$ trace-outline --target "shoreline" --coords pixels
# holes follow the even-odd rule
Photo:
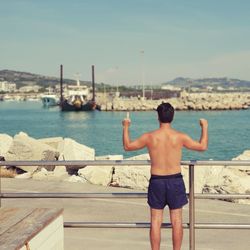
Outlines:
[[[104,186],[110,186],[128,188],[132,189],[147,190],[150,177],[150,168],[148,164],[140,166],[133,165],[116,165],[114,162],[109,165],[101,166],[57,166],[56,164],[52,166],[22,166],[2,167],[0,172],[18,179],[51,180],[62,182],[78,182],[83,184],[87,183]],[[39,139],[35,139],[22,132],[12,137],[6,134],[0,134],[0,155],[4,157],[6,161],[81,161],[116,160],[118,161],[125,160],[123,155],[111,155],[95,156],[95,149],[79,143],[70,138],[55,137]],[[236,167],[211,165],[213,166],[196,166],[195,175],[195,193],[219,193],[217,194],[238,193],[247,194],[250,189],[250,167],[238,166]],[[247,150],[232,160],[250,160],[250,150]],[[130,161],[137,160],[149,160],[149,154],[143,154],[125,159]],[[188,192],[188,167],[182,165],[182,172]],[[230,201],[250,204],[248,200],[237,201],[231,200]]]

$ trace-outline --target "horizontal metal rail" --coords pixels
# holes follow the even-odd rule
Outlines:
[[[195,199],[250,199],[250,194],[208,194],[205,193],[201,194],[195,194]]]
[[[132,166],[139,165],[148,165],[151,163],[150,160],[97,160],[95,161],[0,161],[0,166],[75,166],[73,167],[78,166],[82,167],[87,166],[102,166],[109,165],[107,166],[114,165],[128,165]],[[232,161],[199,161],[193,160],[195,161],[182,161],[181,164],[183,166],[195,165],[204,166],[250,166],[250,161],[237,161],[239,160]]]
[[[144,193],[21,193],[17,192],[19,193],[3,193],[1,194],[1,198],[89,198],[137,198],[146,198],[148,194]]]
[[[103,199],[110,198],[122,198],[122,199],[126,198],[130,199],[137,198],[147,198],[147,193],[46,193],[26,192],[24,193],[20,192],[12,193],[4,192],[0,194],[0,197],[5,199],[20,198],[89,198],[105,198]],[[195,198],[198,199],[250,199],[250,194],[195,194]]]
[[[123,222],[119,223],[115,222],[64,222],[64,227],[67,228],[150,228],[151,223],[139,222]],[[221,224],[213,223],[197,223],[195,224],[194,225],[195,229],[250,229],[250,224],[225,224],[219,223]],[[161,228],[172,228],[172,225],[169,223],[163,223]],[[189,223],[183,223],[183,228],[185,229],[189,229]]]
[[[150,228],[150,223],[140,222],[119,222],[121,223],[113,222],[64,222],[64,227],[67,228]],[[170,228],[172,227],[171,223],[163,223],[162,226],[162,228]],[[188,228],[188,224],[185,224],[184,222],[183,227],[187,229]]]

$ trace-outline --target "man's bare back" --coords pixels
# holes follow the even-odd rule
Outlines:
[[[148,133],[148,141],[147,146],[151,161],[151,174],[156,175],[167,175],[179,173],[181,172],[180,163],[182,155],[182,146],[183,146],[181,133],[173,129],[167,125],[162,125],[160,128],[152,132]]]
[[[136,150],[147,146],[151,161],[151,174],[158,175],[167,175],[171,174],[180,173],[181,169],[180,164],[182,156],[182,148],[185,147],[194,150],[199,151],[203,151],[207,149],[207,121],[201,118],[200,123],[202,130],[201,138],[199,142],[192,139],[187,135],[178,131],[173,129],[169,123],[160,123],[160,128],[154,131],[146,133],[136,140],[132,142],[128,141],[125,134],[124,142],[124,146],[126,150]],[[124,126],[128,128],[130,124],[130,120],[126,118],[123,122]]]

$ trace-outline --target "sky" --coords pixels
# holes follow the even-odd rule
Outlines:
[[[77,72],[82,80],[91,80],[91,65],[95,65],[96,81],[116,85],[125,84],[130,85],[139,84],[144,81],[146,85],[159,84],[179,77],[202,78],[209,77],[226,77],[250,80],[250,1],[245,0],[132,0],[0,0],[0,69],[7,69],[41,74],[49,76],[59,76],[59,65],[64,64],[64,76],[68,78],[74,78]]]

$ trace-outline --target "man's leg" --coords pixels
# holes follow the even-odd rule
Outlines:
[[[151,214],[151,222],[150,235],[151,249],[154,250],[160,250],[161,234],[161,227],[163,219],[163,209],[155,209],[151,208],[150,210]]]
[[[180,250],[181,248],[182,241],[183,235],[182,218],[182,208],[178,208],[180,209],[174,209],[170,210],[170,218],[172,226],[172,236],[173,246],[173,250]]]

